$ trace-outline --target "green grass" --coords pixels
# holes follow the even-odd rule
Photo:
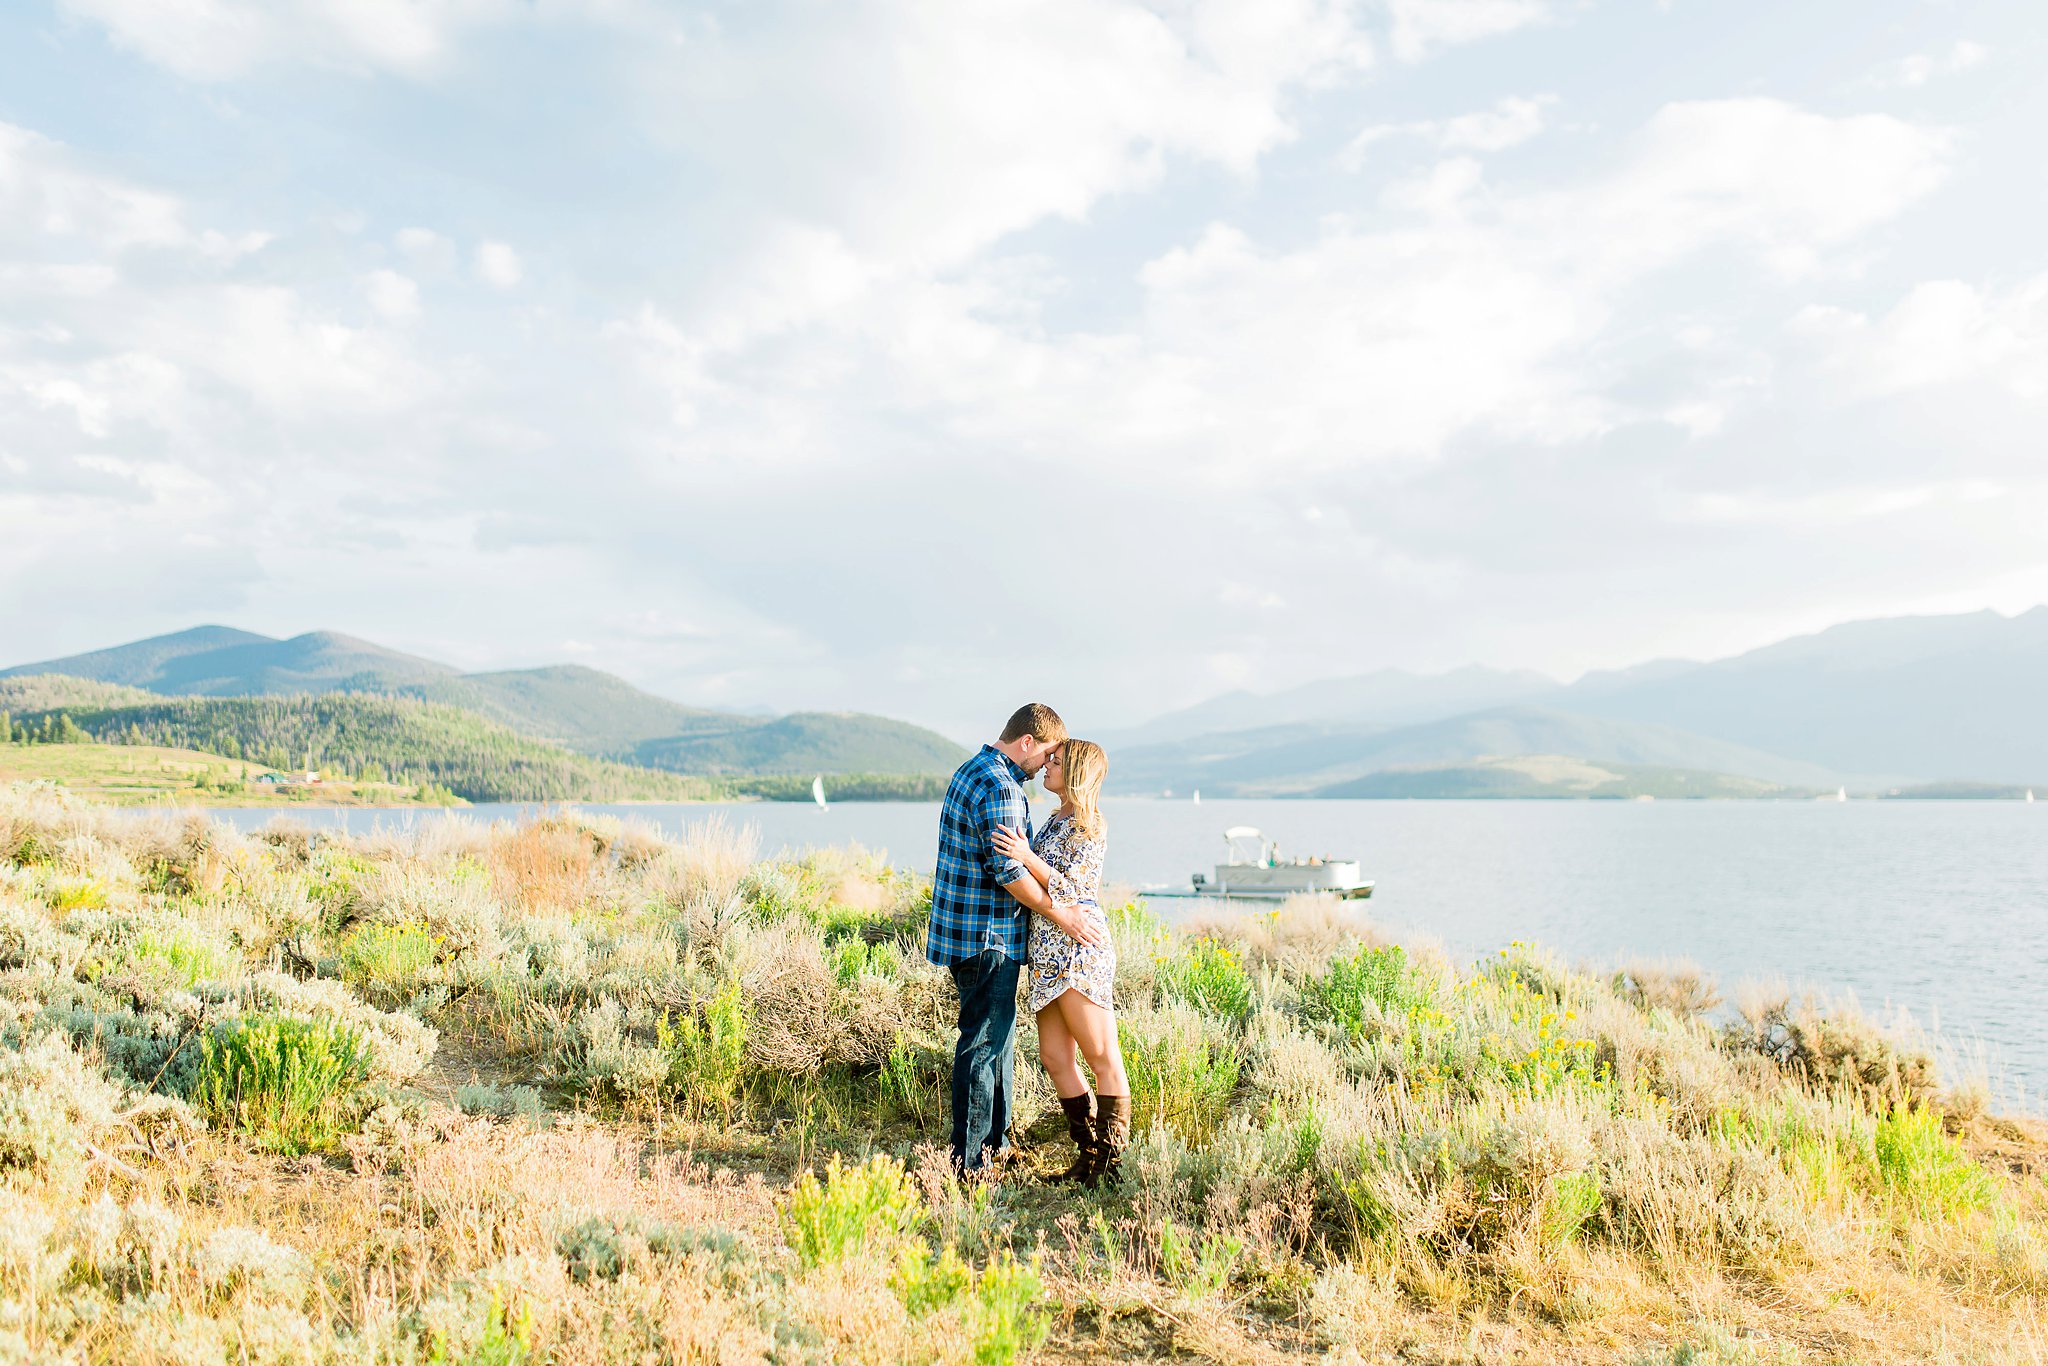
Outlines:
[[[190,923],[164,922],[144,926],[133,935],[125,946],[127,964],[150,977],[189,989],[202,982],[226,979],[240,974],[244,967],[242,956],[232,945]]]
[[[347,775],[379,771],[404,790],[443,788],[469,801],[578,800],[699,800],[723,795],[722,787],[702,779],[597,759],[530,737],[457,708],[405,698],[332,693],[283,697],[163,697],[146,704],[67,708],[61,713],[99,742],[198,750],[223,756],[219,762],[287,770],[303,765]],[[43,719],[31,713],[15,718],[25,724]]]
[[[287,793],[254,781],[257,775],[271,771],[268,767],[200,749],[165,745],[86,742],[72,744],[0,745],[0,783],[16,781],[48,781],[98,801],[123,805],[171,802],[181,805],[281,806],[308,805],[418,805],[418,795],[413,787],[339,780],[322,783],[317,789],[295,788]]]
[[[658,1043],[668,1057],[668,1078],[688,1113],[729,1118],[739,1099],[745,1080],[746,1025],[739,981],[728,981],[699,1011],[685,1010],[678,1014],[662,1013],[657,1028]]]
[[[1250,1014],[1254,1003],[1254,986],[1238,948],[1205,935],[1183,944],[1177,953],[1160,955],[1155,964],[1155,988],[1163,1002],[1179,1002],[1204,1013],[1240,1023]]]
[[[367,923],[354,928],[342,942],[340,952],[344,979],[359,988],[368,1000],[387,1006],[407,1001],[427,984],[437,961],[439,944],[427,925],[420,923],[393,924]]]
[[[342,1110],[351,1093],[368,1075],[371,1057],[359,1033],[328,1021],[311,1021],[285,1016],[259,1016],[235,1020],[205,1035],[195,1098],[204,1110],[247,1134],[258,1147],[287,1154],[331,1149],[346,1127]]]
[[[1135,1012],[1121,1017],[1120,1035],[1126,1070],[1131,1082],[1134,1132],[1160,1123],[1189,1143],[1205,1142],[1227,1114],[1242,1075],[1243,1059],[1237,1042],[1191,1025],[1187,1012],[1164,1012],[1148,1015]]]
[[[1333,959],[1323,973],[1303,979],[1299,991],[1303,1014],[1309,1021],[1335,1024],[1353,1037],[1361,1036],[1387,1016],[1401,1016],[1433,1002],[1431,991],[1409,975],[1406,951],[1397,945],[1382,947],[1361,947],[1351,957]]]
[[[1877,1121],[1874,1141],[1877,1167],[1885,1187],[1924,1214],[1949,1216],[1988,1205],[1993,1187],[1985,1171],[1944,1131],[1941,1113],[1930,1107],[1898,1106]]]
[[[892,1259],[905,1238],[925,1220],[923,1204],[900,1162],[882,1155],[855,1166],[844,1166],[835,1153],[822,1182],[814,1172],[803,1172],[781,1203],[781,1219],[785,1239],[803,1265],[812,1267],[843,1260],[856,1253],[872,1250]]]

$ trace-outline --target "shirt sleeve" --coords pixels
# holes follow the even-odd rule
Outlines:
[[[1005,885],[1027,874],[1021,862],[998,853],[991,840],[996,826],[1005,825],[1021,831],[1027,828],[1028,811],[1020,790],[1009,784],[989,783],[980,797],[978,813],[982,854],[985,869],[995,884]]]
[[[1084,901],[1099,901],[1099,892],[1106,842],[1100,839],[1083,839],[1075,842],[1072,849],[1073,856],[1065,868],[1055,868],[1048,889],[1049,898],[1054,905],[1066,909],[1074,908]]]

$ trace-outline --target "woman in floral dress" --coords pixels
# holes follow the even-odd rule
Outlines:
[[[1035,913],[1029,936],[1028,1006],[1036,1016],[1042,1060],[1054,1083],[1079,1155],[1073,1165],[1052,1180],[1078,1180],[1091,1187],[1116,1173],[1130,1133],[1130,1090],[1118,1042],[1112,993],[1116,957],[1099,899],[1107,832],[1098,802],[1108,763],[1104,751],[1090,741],[1070,739],[1051,753],[1039,777],[1047,790],[1063,801],[1028,845],[1017,830],[1000,829],[993,839],[998,852],[1017,859],[1047,890],[1051,909]],[[1094,1075],[1097,1091],[1092,1096],[1076,1052]]]

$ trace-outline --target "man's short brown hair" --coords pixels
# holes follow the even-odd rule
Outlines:
[[[1033,702],[1021,707],[1010,717],[999,738],[1002,743],[1010,743],[1029,733],[1043,746],[1064,742],[1068,737],[1066,726],[1058,714],[1048,705]]]

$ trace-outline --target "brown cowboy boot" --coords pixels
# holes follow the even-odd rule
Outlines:
[[[1089,1171],[1081,1180],[1084,1187],[1092,1189],[1105,1182],[1113,1186],[1118,1182],[1122,1155],[1129,1143],[1131,1108],[1130,1096],[1097,1095],[1097,1112],[1094,1130],[1095,1144],[1094,1161]]]
[[[1085,1177],[1092,1167],[1095,1142],[1093,1127],[1095,1098],[1091,1092],[1083,1092],[1080,1096],[1059,1098],[1059,1104],[1065,1116],[1069,1134],[1077,1146],[1077,1157],[1071,1166],[1062,1172],[1045,1178],[1047,1185],[1079,1180]]]

